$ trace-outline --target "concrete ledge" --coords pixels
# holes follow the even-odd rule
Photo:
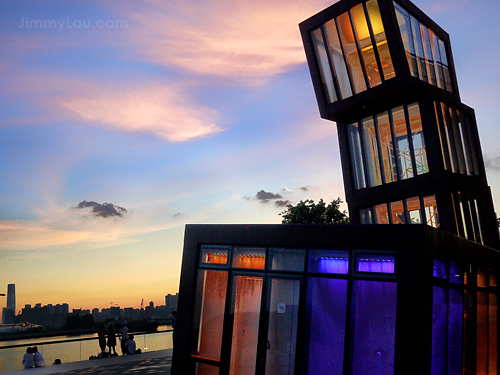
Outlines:
[[[52,365],[50,364],[45,367],[39,368],[26,369],[5,371],[0,373],[3,375],[31,375],[50,374],[65,373],[70,371],[87,369],[108,366],[115,366],[129,364],[133,367],[133,363],[164,357],[172,357],[172,349],[164,349],[166,350],[152,351],[134,355],[112,357],[108,358],[81,361],[68,363],[64,363],[60,365]]]

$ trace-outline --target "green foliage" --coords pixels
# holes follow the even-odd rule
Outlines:
[[[282,224],[349,224],[349,219],[346,211],[340,211],[340,205],[342,201],[339,197],[326,206],[325,202],[321,198],[316,205],[313,200],[309,200],[301,201],[295,206],[288,204],[285,211],[279,214],[283,217]]]

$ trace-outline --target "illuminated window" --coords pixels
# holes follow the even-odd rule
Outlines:
[[[395,256],[385,255],[364,254],[360,254],[356,256],[356,272],[379,273],[395,273]]]
[[[228,246],[202,246],[201,253],[201,264],[224,265],[228,265],[228,258],[230,247]]]
[[[233,257],[233,267],[241,268],[258,269],[265,269],[266,248],[236,248],[235,246]]]
[[[349,266],[349,251],[316,250],[311,250],[309,258],[309,266],[308,268],[309,272],[325,273],[344,274],[348,274]]]

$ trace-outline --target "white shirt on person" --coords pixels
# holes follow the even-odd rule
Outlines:
[[[40,352],[36,352],[35,354],[34,352],[34,363],[35,367],[43,367],[47,364],[46,363],[41,353]]]
[[[129,339],[128,338],[128,328],[126,326],[122,326],[124,327],[120,328],[118,332],[119,332],[122,341]]]
[[[128,340],[125,344],[125,346],[127,350],[128,354],[135,354],[136,350],[136,344],[134,340]]]
[[[34,355],[31,353],[25,353],[23,357],[22,363],[25,368],[30,368],[34,367]]]

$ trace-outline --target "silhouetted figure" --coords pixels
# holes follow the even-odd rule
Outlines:
[[[107,335],[108,333],[107,345],[109,349],[109,353],[111,357],[111,355],[117,355],[115,347],[116,347],[116,333],[113,325],[111,323],[108,328],[108,330]],[[113,350],[113,354],[112,353]]]
[[[119,330],[118,332],[119,332],[121,340],[121,347],[122,355],[124,355],[128,352],[126,352],[125,344],[126,342],[129,338],[128,333],[128,329],[126,326],[122,326]]]
[[[172,335],[172,341],[174,345],[175,335],[176,321],[177,311],[173,311],[172,314],[173,318],[172,319],[172,326],[173,330]]]
[[[33,368],[34,366],[34,361],[33,348],[29,347],[28,347],[23,357],[22,364],[26,369],[29,368]]]
[[[45,359],[44,361],[43,355],[39,352],[38,351],[37,346],[33,347],[34,363],[35,367],[44,367],[46,364]]]
[[[129,339],[125,342],[125,346],[126,354],[136,354],[136,344],[134,340],[134,336],[133,335],[129,335]]]
[[[105,335],[106,333],[105,328],[103,324],[101,324],[98,332],[99,344],[101,351],[102,354],[105,351],[106,347],[106,339]]]

